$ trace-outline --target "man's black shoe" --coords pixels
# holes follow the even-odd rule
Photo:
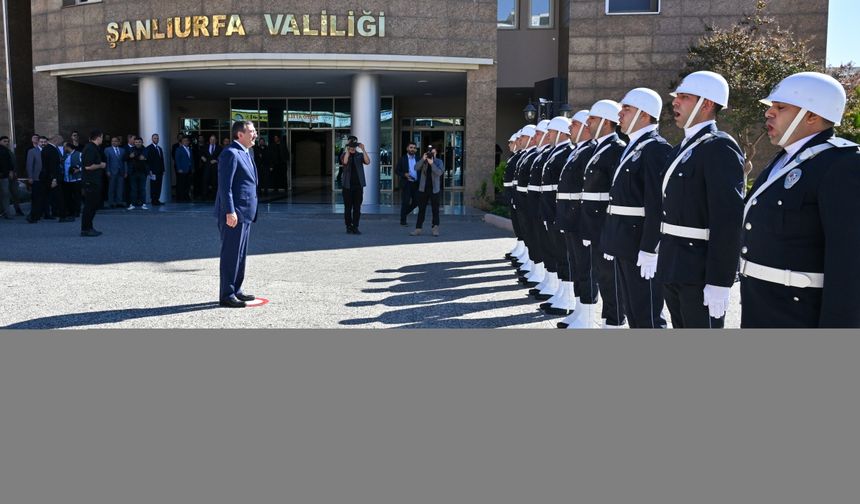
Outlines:
[[[528,293],[529,296],[535,296],[539,294],[540,292],[540,290],[535,288],[531,289],[530,289]]]
[[[75,218],[71,217],[62,217],[64,218],[60,218],[58,222],[62,223],[73,222],[75,221]]]
[[[21,209],[16,208],[15,215],[18,216],[23,216],[25,215]]]
[[[55,220],[58,218],[52,215],[48,215],[50,216],[44,216],[43,219],[48,220]]]
[[[510,260],[514,258],[514,256],[510,253],[506,253],[504,257],[505,257],[506,260]]]
[[[219,305],[223,307],[236,308],[243,308],[247,306],[245,302],[239,299],[235,296],[231,296],[227,298],[220,301]]]
[[[26,221],[29,223],[33,224],[38,222],[38,219],[34,219],[30,217],[27,217]]]
[[[254,295],[246,294],[242,293],[238,293],[234,296],[238,299],[242,301],[253,301],[256,299]]]
[[[561,329],[565,329],[570,325],[564,322],[558,322],[557,324],[557,328]]]
[[[353,234],[354,232],[352,227],[350,226],[346,228],[346,233],[349,234]]]
[[[402,221],[401,220],[400,225],[406,227],[408,226],[408,223],[404,221]]]
[[[543,294],[539,293],[534,296],[537,300],[545,301],[548,300],[552,297],[552,295],[548,294]]]
[[[103,233],[101,232],[93,229],[91,230],[81,231],[81,236],[86,237],[95,237],[99,236]]]
[[[550,306],[547,308],[543,309],[544,313],[549,315],[553,315],[566,316],[571,314],[573,310],[569,310]]]
[[[353,227],[352,232],[354,234],[358,235],[362,234],[360,230],[356,227]]]

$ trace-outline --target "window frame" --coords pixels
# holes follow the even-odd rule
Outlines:
[[[514,8],[513,26],[501,25],[499,24],[498,15],[498,0],[497,1],[497,30],[515,30],[519,29],[520,18],[519,13],[519,6],[520,0],[513,0]]]
[[[531,30],[546,30],[555,29],[555,24],[556,10],[557,0],[547,0],[549,4],[549,26],[531,26],[533,0],[528,0],[528,13],[526,27]]]
[[[628,12],[610,12],[610,2],[613,0],[605,0],[605,15],[610,16],[638,15],[657,15],[661,14],[662,10],[662,4],[661,0],[657,0],[657,7],[656,11]]]

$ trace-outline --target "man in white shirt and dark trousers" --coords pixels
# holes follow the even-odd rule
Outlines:
[[[396,173],[400,178],[401,198],[400,226],[407,226],[407,216],[417,207],[417,180],[418,176],[415,168],[417,161],[416,157],[417,147],[415,143],[410,142],[407,147],[407,153],[400,159],[396,168]]]
[[[674,93],[673,108],[676,125],[684,130],[685,140],[671,151],[661,184],[663,201],[660,248],[657,269],[664,284],[664,295],[674,328],[722,328],[732,286],[736,277],[740,247],[744,189],[744,155],[733,137],[717,129],[716,118],[719,111],[728,105],[729,89],[727,82],[720,74],[700,70],[686,76]]]

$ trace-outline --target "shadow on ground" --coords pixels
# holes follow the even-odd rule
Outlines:
[[[218,302],[201,303],[151,308],[146,308],[111,310],[50,316],[23,321],[3,327],[2,329],[61,329],[103,324],[114,324],[130,320],[179,314],[218,308]]]
[[[390,293],[391,295],[378,301],[359,301],[345,304],[349,307],[364,307],[380,305],[391,309],[376,317],[347,319],[340,322],[344,326],[356,326],[377,323],[404,328],[501,328],[543,321],[551,319],[538,309],[538,303],[527,296],[527,290],[517,283],[509,262],[502,260],[426,263],[394,269],[376,270],[381,276],[368,281],[377,284],[392,283],[389,287],[365,289],[364,293]],[[523,314],[492,317],[474,317],[477,313],[515,306],[523,306]],[[473,302],[463,300],[471,297],[514,292],[521,291],[523,297]]]

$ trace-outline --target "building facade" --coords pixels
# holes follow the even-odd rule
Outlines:
[[[554,114],[563,102],[582,109],[601,98],[619,99],[629,88],[647,84],[668,97],[668,85],[681,68],[687,47],[704,33],[706,24],[729,25],[754,8],[755,0],[449,0],[424,4],[401,0],[374,0],[363,3],[283,0],[245,2],[172,0],[34,0],[28,3],[4,0],[0,108],[0,134],[12,134],[20,146],[35,132],[46,135],[99,128],[112,134],[138,133],[145,139],[158,132],[167,147],[179,135],[226,137],[232,119],[252,119],[271,145],[276,136],[290,153],[291,162],[277,178],[293,190],[288,198],[337,202],[336,154],[350,132],[365,143],[372,157],[365,203],[397,203],[397,182],[392,171],[408,142],[415,141],[422,150],[431,144],[443,153],[446,167],[446,205],[469,205],[483,187],[492,187],[495,145],[505,146],[507,138],[524,124],[522,109],[532,100],[544,114]],[[813,55],[823,59],[826,50],[827,0],[771,0],[769,9],[781,25],[812,41]],[[165,184],[162,199],[169,199],[169,185]]]

